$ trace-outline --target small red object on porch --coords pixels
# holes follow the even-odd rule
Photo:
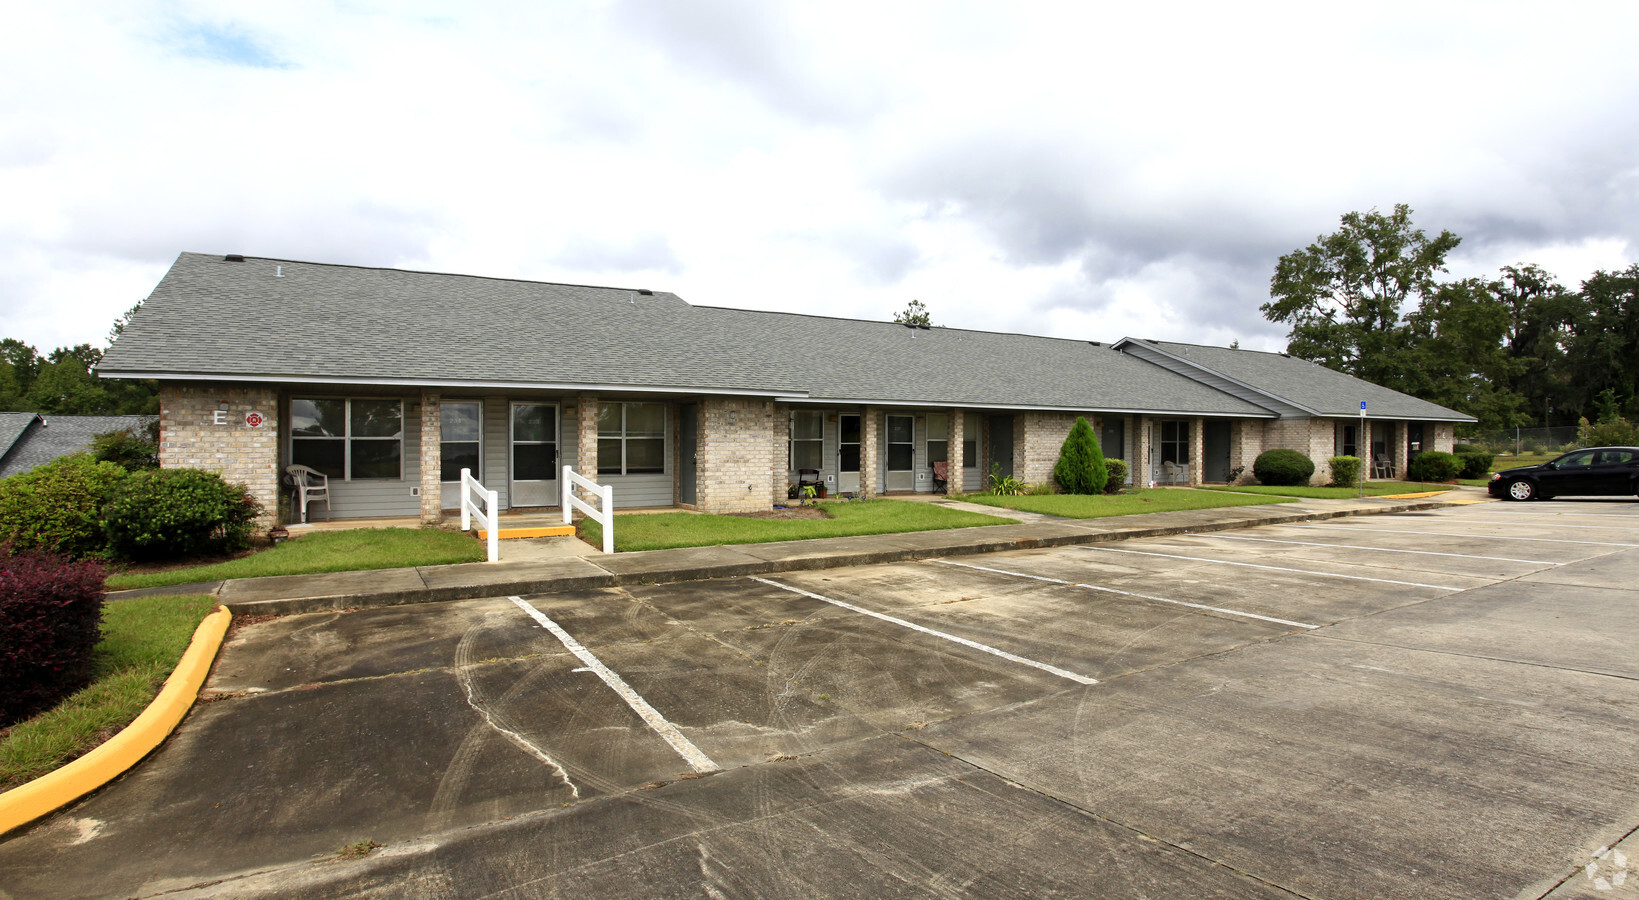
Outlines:
[[[948,461],[939,461],[932,463],[934,487],[936,491],[943,493],[948,493]]]

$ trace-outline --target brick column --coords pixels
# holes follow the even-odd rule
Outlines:
[[[1200,486],[1204,481],[1204,418],[1195,418],[1190,421],[1190,447],[1191,461],[1189,466],[1188,485],[1193,486]]]
[[[442,519],[441,452],[441,423],[440,394],[423,389],[420,402],[420,519],[423,524],[438,524]]]
[[[598,397],[590,395],[581,395],[578,401],[577,420],[577,451],[575,465],[575,472],[583,477],[596,481],[597,477]]]
[[[160,463],[163,468],[193,467],[218,472],[227,482],[245,484],[251,497],[263,505],[257,526],[266,528],[276,523],[280,485],[279,452],[279,405],[277,392],[272,388],[204,384],[200,385],[161,385],[159,401]]]
[[[1396,478],[1403,480],[1407,477],[1408,455],[1408,429],[1406,421],[1392,423],[1390,427],[1389,450]]]
[[[966,492],[963,471],[967,462],[964,458],[965,418],[963,411],[958,409],[950,409],[948,413],[947,453],[948,467],[947,495]]]
[[[870,499],[877,495],[879,420],[880,409],[865,406],[862,415],[860,466],[860,485],[859,498]]]
[[[773,506],[789,502],[790,469],[791,409],[788,405],[774,404],[770,426],[770,495]]]
[[[1152,477],[1152,470],[1150,464],[1150,457],[1152,449],[1150,440],[1151,420],[1148,416],[1139,415],[1137,419],[1133,439],[1135,450],[1133,458],[1130,462],[1134,485],[1140,487],[1148,487]]]
[[[1231,444],[1231,471],[1238,467],[1243,470],[1235,483],[1244,484],[1252,480],[1252,466],[1262,447],[1262,434],[1263,426],[1261,421],[1242,419],[1232,423]]]

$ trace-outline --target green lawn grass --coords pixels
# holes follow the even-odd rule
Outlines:
[[[217,605],[215,598],[203,595],[142,597],[107,603],[104,608],[101,640],[94,650],[94,681],[54,708],[10,727],[0,739],[0,792],[36,778],[91,750],[136,718],[155,696],[189,644],[196,627]]]
[[[111,576],[107,583],[110,591],[249,577],[377,569],[483,561],[486,557],[484,546],[467,534],[434,528],[379,528],[313,532],[266,550],[224,563],[152,573]]]
[[[817,505],[833,517],[828,519],[762,519],[738,516],[685,513],[663,513],[616,516],[615,545],[617,552],[731,544],[739,544],[920,531],[1002,524],[1016,524],[1016,520],[950,509],[924,502],[879,499],[862,501],[832,502],[821,501]],[[581,524],[582,538],[601,547],[601,526],[589,519]]]
[[[1225,486],[1216,485],[1203,488],[1213,491],[1319,499],[1343,499],[1361,496],[1360,486],[1344,487],[1314,486],[1277,486],[1255,485]],[[1377,496],[1451,490],[1453,486],[1448,484],[1395,481],[1367,481],[1364,492],[1368,496]]]
[[[1499,454],[1494,457],[1491,469],[1494,472],[1506,469],[1530,465],[1538,465],[1559,457],[1561,453],[1556,452],[1552,453]]]
[[[1087,519],[1145,513],[1292,502],[1283,498],[1255,497],[1220,492],[1216,493],[1176,488],[1152,488],[1114,495],[1071,495],[1065,494],[1010,496],[975,494],[962,498],[970,502],[1068,518]]]

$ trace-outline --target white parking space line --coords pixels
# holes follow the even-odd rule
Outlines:
[[[698,773],[716,772],[721,769],[714,762],[615,673],[560,626],[519,596],[510,596],[510,600],[550,632],[618,695]]]
[[[1568,529],[1586,529],[1599,530],[1626,529],[1639,529],[1639,524],[1605,525],[1557,523],[1552,524],[1553,528]],[[1477,518],[1466,518],[1450,517],[1449,521],[1466,522],[1476,524],[1483,524],[1492,526],[1506,523],[1495,521],[1493,516],[1488,518],[1494,521],[1482,522]],[[1545,527],[1540,524],[1525,526],[1522,523],[1522,527]]]
[[[1639,518],[1639,514],[1607,513],[1587,513],[1546,510],[1523,509],[1516,506],[1506,506],[1502,507],[1486,507],[1476,512],[1483,511],[1487,517],[1494,515],[1523,516],[1543,516],[1554,517],[1565,516],[1603,518]]]
[[[1324,529],[1431,536],[1445,536],[1489,540],[1524,541],[1626,547],[1639,547],[1638,544],[1612,542],[1506,536],[1398,529],[1377,529],[1358,526],[1326,525],[1309,523],[1304,525],[1292,526],[1304,529]]]
[[[1273,539],[1226,535],[1219,533],[1190,533],[1190,536],[1227,540],[1253,541],[1268,543],[1287,544],[1357,550],[1375,552],[1412,554],[1494,561],[1504,561],[1555,566],[1565,563],[1505,557],[1497,557],[1427,551],[1370,547],[1317,542]]]
[[[1460,591],[1464,588],[1377,578],[1316,571],[1179,555],[1101,547],[1079,546],[1075,549],[1094,552],[1108,552],[1177,559],[1213,564],[1234,566],[1276,571],[1322,577],[1430,588],[1451,591]]]
[[[980,643],[925,627],[911,622],[811,592],[779,582],[759,577],[751,577],[752,580],[837,606],[922,633],[957,643],[1010,661],[1028,666],[1086,685],[1099,684],[1098,680],[1062,669],[1048,664],[1026,658]]]
[[[933,562],[981,571],[1118,595],[1263,621],[1307,629],[1314,629],[1320,626],[1253,613],[1126,591],[1087,583],[1077,582],[953,561],[944,559],[934,559]]]

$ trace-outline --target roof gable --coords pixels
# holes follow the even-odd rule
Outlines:
[[[1287,354],[1128,338],[1116,342],[1116,347],[1140,355],[1174,371],[1195,377],[1214,376],[1237,388],[1242,396],[1261,395],[1285,415],[1309,415],[1329,417],[1353,417],[1361,415],[1360,402],[1366,402],[1368,417],[1436,421],[1473,422],[1478,420],[1465,414]]]

